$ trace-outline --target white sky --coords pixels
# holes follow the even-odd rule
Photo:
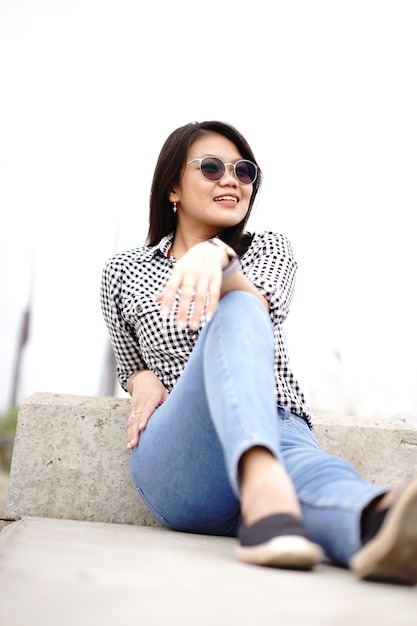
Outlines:
[[[250,227],[280,231],[291,238],[299,265],[297,291],[287,330],[293,365],[313,409],[346,412],[356,415],[403,417],[417,421],[416,358],[417,347],[415,281],[417,253],[415,242],[417,139],[417,5],[413,0],[245,1],[210,4],[184,0],[146,3],[130,0],[0,0],[0,310],[0,411],[9,401],[19,322],[28,299],[31,275],[33,313],[30,339],[25,351],[19,399],[38,391],[92,395],[99,393],[106,336],[99,305],[99,284],[104,261],[116,251],[142,244],[145,240],[151,175],[162,143],[173,129],[192,120],[219,119],[232,123],[246,135],[264,172],[265,183]]]

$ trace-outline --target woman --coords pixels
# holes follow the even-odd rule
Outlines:
[[[115,255],[104,267],[101,295],[102,308],[116,357],[120,384],[132,397],[127,433],[131,476],[141,496],[157,520],[171,529],[199,533],[238,536],[237,557],[249,563],[310,570],[325,554],[334,561],[353,568],[360,577],[417,583],[417,478],[392,490],[365,483],[348,463],[323,451],[315,438],[305,399],[289,366],[282,328],[292,300],[296,265],[290,244],[284,236],[270,232],[251,235],[244,230],[261,183],[261,171],[245,138],[231,126],[217,121],[189,124],[174,131],[165,142],[156,165],[151,191],[149,232],[146,246]]]

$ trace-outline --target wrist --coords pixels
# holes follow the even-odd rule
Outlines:
[[[223,280],[227,279],[237,271],[239,270],[241,266],[239,257],[233,248],[218,238],[216,236],[215,238],[209,239],[208,242],[216,246],[224,251],[227,259],[226,265],[222,267],[223,276]]]
[[[128,379],[126,385],[127,390],[130,395],[132,395],[135,384],[140,375],[141,374],[146,371],[149,371],[147,370],[138,370],[132,374]]]

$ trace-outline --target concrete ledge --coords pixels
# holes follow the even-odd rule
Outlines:
[[[41,517],[151,526],[159,526],[140,499],[131,481],[128,470],[128,452],[126,448],[125,429],[130,401],[126,398],[74,396],[44,393],[38,393],[29,397],[20,407],[13,453],[6,510],[6,517]],[[402,420],[372,420],[314,413],[316,435],[324,449],[349,461],[365,479],[375,483],[388,484],[417,470],[417,429]]]
[[[344,458],[352,464],[361,476],[370,482],[381,485],[389,485],[401,478],[417,473],[417,430],[414,426],[402,419],[367,419],[321,413],[314,413],[313,418],[316,436],[323,448],[330,453]]]
[[[143,525],[158,525],[140,499],[131,481],[128,469],[129,452],[126,447],[126,424],[130,400],[110,397],[89,397],[43,393],[35,393],[20,405],[11,466],[6,512],[6,517],[12,518],[29,516]]]

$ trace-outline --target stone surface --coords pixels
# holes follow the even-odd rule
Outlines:
[[[349,461],[365,479],[376,484],[390,484],[401,478],[417,472],[417,429],[412,425],[401,419],[368,419],[320,413],[314,413],[315,433],[322,447],[328,452],[342,457]]]
[[[25,518],[4,528],[0,533],[0,626],[109,626],[137,624],[149,626],[226,626],[233,623],[242,626],[370,626],[415,626],[417,611],[417,588],[358,581],[352,572],[323,563],[312,572],[282,570],[248,565],[237,561],[234,552],[236,539],[179,533],[159,528],[40,518]]]
[[[10,476],[6,513],[7,517],[37,516],[67,519],[148,525],[156,525],[155,521],[141,501],[131,481],[128,471],[128,452],[126,447],[125,430],[130,400],[107,397],[91,397],[38,393],[31,396],[20,406]]]
[[[7,494],[9,482],[9,473],[4,470],[0,469],[0,517],[3,517],[6,509]]]
[[[129,408],[129,398],[91,397],[38,393],[29,397],[21,406],[18,419],[9,485],[6,515],[13,518],[29,516],[151,526],[159,526],[140,499],[131,481],[128,470],[128,452],[126,448],[125,429]],[[316,434],[324,449],[345,458],[353,464],[364,478],[372,482],[383,484],[390,483],[401,477],[417,471],[417,430],[402,420],[369,420],[316,413],[314,417]]]

